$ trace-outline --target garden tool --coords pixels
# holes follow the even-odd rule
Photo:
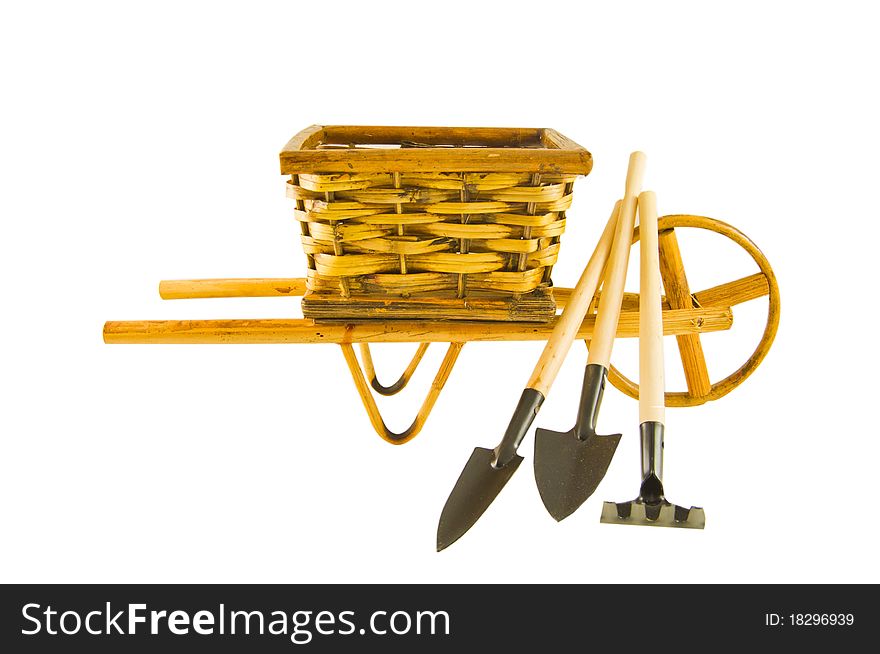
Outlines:
[[[674,527],[702,529],[706,523],[703,508],[696,507],[686,508],[666,501],[662,479],[665,401],[662,310],[660,290],[660,274],[656,200],[654,192],[646,192],[639,195],[640,247],[639,343],[640,347],[639,392],[641,468],[642,479],[639,495],[635,500],[622,503],[604,502],[601,518],[602,523]]]
[[[581,276],[540,357],[515,410],[502,440],[495,449],[476,448],[461,473],[443,509],[438,526],[437,539],[437,551],[443,550],[457,540],[475,524],[516,471],[523,459],[517,451],[550,389],[593,299],[609,255],[619,218],[622,214],[624,201],[618,201],[595,250]],[[644,166],[644,155],[635,152],[631,157],[627,174],[627,189],[640,187]]]
[[[597,288],[610,251],[621,204],[617,202],[601,237],[555,327],[522,394],[502,440],[495,449],[476,448],[461,473],[443,509],[438,526],[436,550],[441,551],[456,541],[479,519],[519,466],[523,459],[516,452],[546,396],[584,318]]]
[[[589,351],[575,427],[565,433],[540,428],[536,429],[534,468],[536,482],[543,502],[549,513],[558,521],[567,517],[583,504],[593,493],[603,478],[618,446],[622,434],[598,435],[596,431],[597,420],[606,381],[612,347],[617,330],[634,227],[637,200],[641,179],[628,177],[620,215],[599,301],[595,326],[589,346]],[[631,155],[631,167],[636,161],[644,166],[644,154],[637,152]]]

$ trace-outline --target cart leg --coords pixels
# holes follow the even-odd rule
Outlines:
[[[392,444],[403,444],[415,437],[422,428],[449,376],[462,348],[464,343],[455,342],[451,343],[421,407],[411,425],[401,433],[394,433],[387,428],[377,406],[358,359],[351,344],[340,344],[354,382],[372,425],[381,438]],[[414,369],[424,352],[422,346],[410,366]],[[412,374],[408,368],[404,375]]]
[[[370,384],[376,392],[384,396],[391,396],[401,391],[408,383],[422,359],[430,343],[420,343],[416,352],[408,366],[398,380],[390,386],[384,386],[378,381],[368,343],[360,343],[361,358],[363,362],[363,369],[370,381]]]

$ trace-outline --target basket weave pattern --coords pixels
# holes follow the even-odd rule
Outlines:
[[[588,173],[593,161],[585,149],[553,130],[517,128],[470,128],[311,126],[294,137],[281,153],[281,172],[291,175],[287,194],[296,201],[296,218],[300,222],[302,245],[308,257],[307,291],[302,304],[304,315],[318,319],[414,318],[548,321],[556,312],[550,286],[550,271],[557,258],[575,177]]]
[[[527,293],[546,283],[559,251],[559,237],[565,229],[565,210],[570,206],[573,175],[450,172],[419,174],[303,174],[293,177],[288,186],[289,195],[303,204],[295,213],[304,226],[301,244],[310,258],[308,289],[315,292],[372,293],[395,295],[453,290],[459,298],[476,289],[509,293]]]

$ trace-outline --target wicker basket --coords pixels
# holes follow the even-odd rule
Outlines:
[[[573,180],[592,169],[590,152],[551,129],[535,129],[312,126],[296,135],[280,154],[282,174],[291,174],[287,194],[296,201],[296,216],[301,225],[303,246],[308,258],[308,289],[301,306],[306,317],[324,320],[356,320],[382,318],[547,321],[555,315],[550,276],[565,225],[565,210],[570,206]]]

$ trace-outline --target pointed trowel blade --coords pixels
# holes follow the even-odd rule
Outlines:
[[[577,437],[574,429],[564,433],[538,428],[536,432],[535,443],[534,472],[541,498],[549,513],[558,521],[567,517],[580,507],[593,493],[605,475],[619,443],[621,434],[607,436],[592,434],[582,441]]]
[[[443,509],[437,530],[437,551],[441,551],[456,541],[471,528],[491,504],[519,466],[523,458],[516,454],[508,464],[500,468],[492,466],[496,454],[492,449],[476,448],[464,468]]]

